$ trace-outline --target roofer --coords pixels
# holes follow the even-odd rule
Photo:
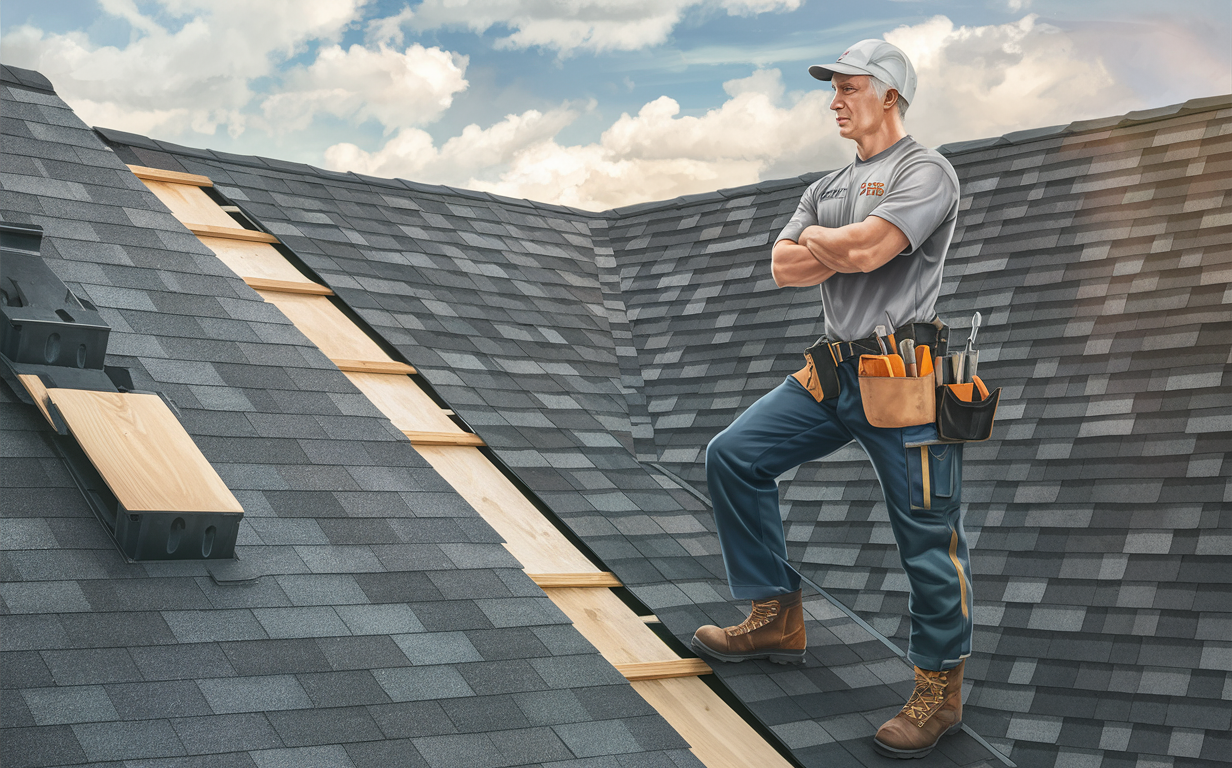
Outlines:
[[[961,444],[940,443],[935,422],[890,429],[871,425],[865,411],[880,404],[861,401],[860,355],[884,355],[883,345],[911,339],[921,351],[920,365],[932,370],[932,354],[944,354],[948,331],[935,314],[946,253],[954,231],[959,202],[958,178],[946,159],[906,135],[902,118],[914,96],[917,75],[902,50],[882,40],[863,40],[844,52],[835,64],[809,67],[813,78],[833,82],[833,112],[840,136],[856,142],[855,162],[812,183],[772,248],[772,273],[779,287],[820,285],[827,335],[805,354],[810,364],[753,404],[709,444],[706,455],[707,478],[732,595],[753,601],[750,617],[737,627],[700,627],[692,641],[696,650],[726,662],[760,658],[782,663],[803,663],[806,646],[800,576],[788,562],[775,478],[799,464],[829,455],[854,440],[868,453],[881,484],[902,563],[910,584],[911,633],[908,657],[915,666],[916,686],[904,709],[875,733],[875,749],[890,757],[923,757],[944,734],[960,729],[963,661],[971,651],[972,628],[968,552],[960,510]]]

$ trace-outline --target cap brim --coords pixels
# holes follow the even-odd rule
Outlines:
[[[814,78],[824,81],[831,81],[833,74],[858,75],[874,75],[870,71],[844,63],[836,63],[828,65],[813,65],[809,67],[809,72]]]

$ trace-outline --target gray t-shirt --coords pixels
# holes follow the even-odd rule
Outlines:
[[[909,240],[908,248],[872,273],[837,273],[820,285],[827,335],[832,340],[853,340],[870,336],[877,325],[885,325],[887,310],[895,326],[932,321],[941,285],[944,260],[954,231],[959,203],[959,184],[952,166],[940,153],[924,147],[908,136],[869,159],[860,160],[817,181],[804,192],[796,212],[776,239],[797,241],[802,231],[811,225],[835,228],[862,221],[871,214],[896,225]]]

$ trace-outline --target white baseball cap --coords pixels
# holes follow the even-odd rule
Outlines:
[[[818,80],[829,81],[834,74],[857,75],[872,75],[898,91],[900,97],[909,104],[913,101],[916,84],[916,73],[909,59],[901,49],[883,40],[865,39],[847,49],[834,64],[810,66],[809,73]]]

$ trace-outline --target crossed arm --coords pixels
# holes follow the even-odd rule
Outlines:
[[[772,250],[772,274],[778,287],[800,287],[820,284],[837,273],[872,272],[909,247],[908,238],[895,225],[875,215],[870,215],[864,221],[837,228],[827,228],[815,225],[804,228],[798,242],[786,239],[777,241]]]

